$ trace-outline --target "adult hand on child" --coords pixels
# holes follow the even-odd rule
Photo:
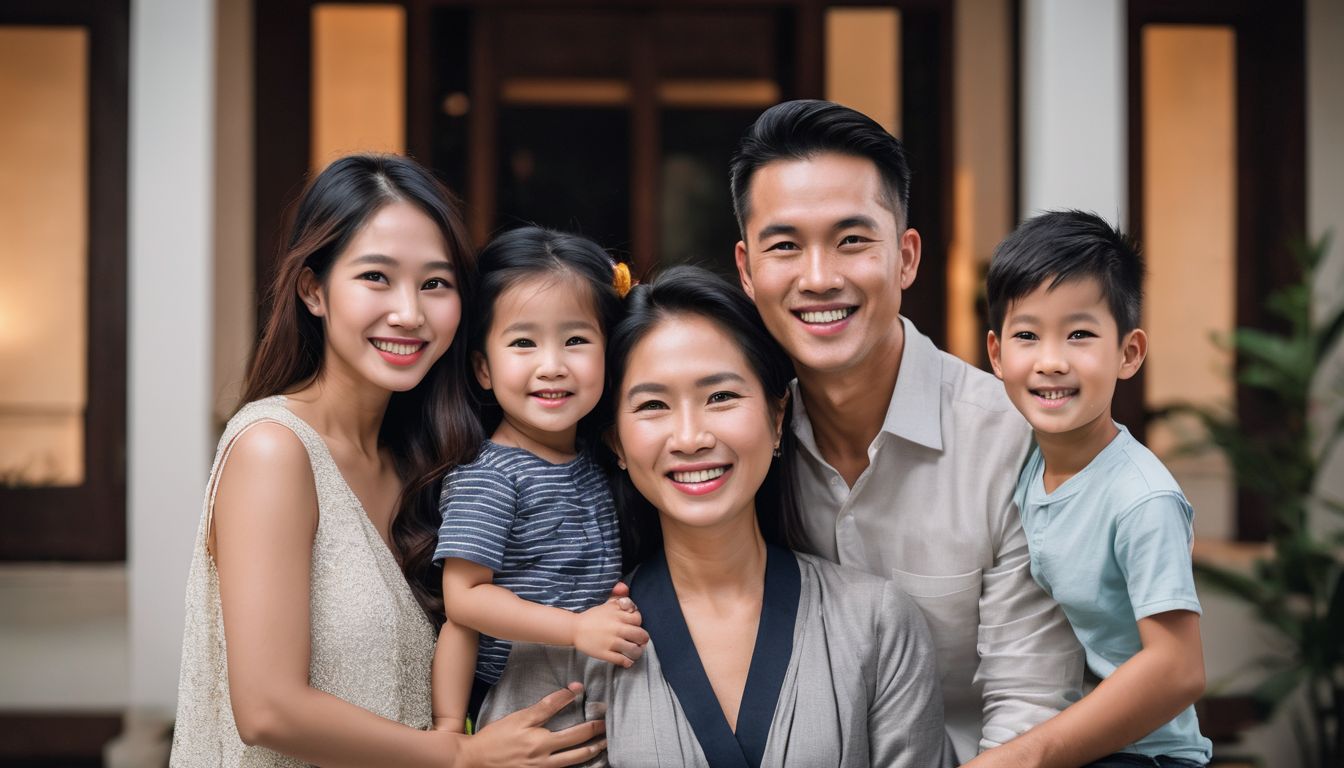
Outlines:
[[[513,713],[483,728],[476,734],[466,739],[455,765],[475,767],[491,766],[531,768],[569,766],[589,761],[606,748],[604,720],[592,720],[555,732],[548,730],[544,724],[571,703],[582,689],[580,683],[570,683],[567,688],[549,694],[536,704]]]

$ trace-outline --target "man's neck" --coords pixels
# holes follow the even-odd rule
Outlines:
[[[904,329],[900,326],[891,342],[876,349],[862,363],[844,371],[822,372],[800,368],[797,373],[800,393],[821,457],[839,472],[851,488],[869,464],[868,449],[881,430],[894,393],[905,346]]]

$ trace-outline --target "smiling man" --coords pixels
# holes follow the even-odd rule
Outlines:
[[[736,245],[736,262],[743,287],[795,364],[792,428],[798,439],[797,472],[804,525],[819,555],[895,580],[923,608],[937,649],[947,727],[961,761],[1009,740],[1055,714],[1079,694],[1082,654],[1059,609],[1031,579],[1026,538],[1011,497],[1029,446],[1029,429],[993,377],[943,352],[900,315],[901,295],[914,283],[920,262],[920,234],[906,225],[910,174],[900,142],[865,115],[825,101],[792,101],[766,110],[743,138],[730,168],[734,205],[743,240]]]

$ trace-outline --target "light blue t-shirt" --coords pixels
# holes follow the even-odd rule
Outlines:
[[[1028,540],[1032,576],[1060,605],[1086,653],[1087,664],[1093,673],[1104,680],[1142,648],[1137,622],[1142,618],[1177,609],[1202,613],[1194,586],[1191,557],[1193,511],[1173,477],[1156,456],[1132,437],[1123,425],[1117,436],[1082,470],[1048,494],[1043,485],[1044,461],[1039,448],[1034,448],[1022,473],[1015,496]],[[1200,734],[1194,707],[1187,707],[1176,718],[1122,751],[1155,757],[1162,755],[1206,763],[1211,757],[1211,742]]]

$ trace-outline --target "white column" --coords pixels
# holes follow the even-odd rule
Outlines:
[[[129,707],[126,735],[110,756],[121,765],[147,764],[151,756],[133,757],[134,747],[174,716],[182,631],[184,586],[211,453],[211,399],[213,232],[214,205],[215,3],[211,0],[134,0],[131,9],[129,193],[128,473]]]
[[[1127,225],[1127,120],[1125,4],[1122,0],[1024,0],[1021,13],[1022,96],[1021,197],[1023,218],[1047,209],[1070,208],[1088,209],[1123,227]]]

